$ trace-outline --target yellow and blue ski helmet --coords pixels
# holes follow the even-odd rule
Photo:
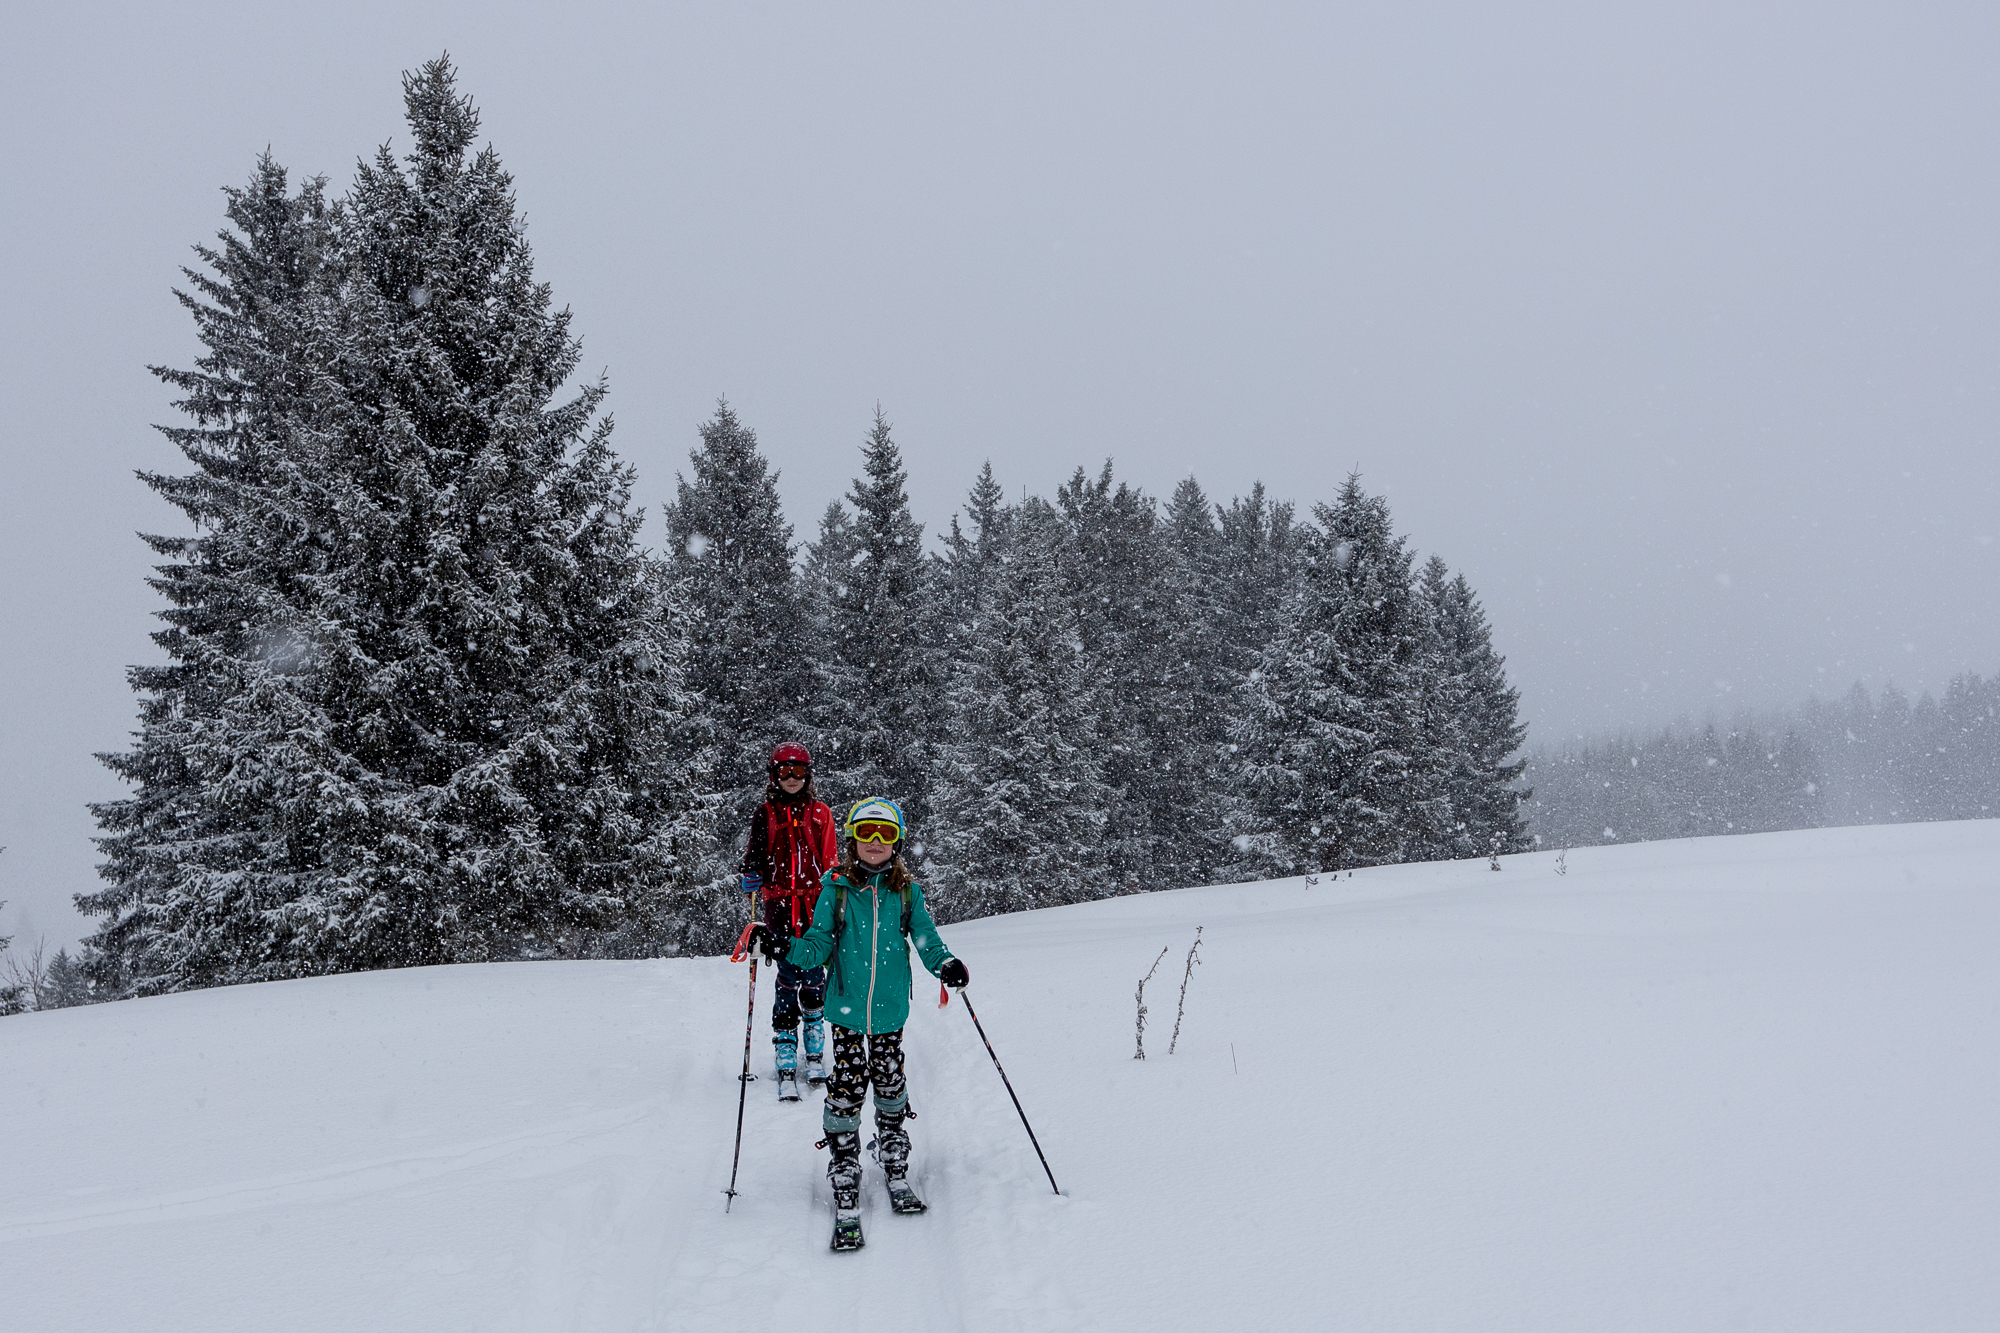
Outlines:
[[[902,810],[897,803],[882,797],[869,797],[855,803],[849,810],[843,830],[848,838],[855,838],[857,826],[865,824],[892,824],[896,830],[896,841],[901,842],[907,831]]]

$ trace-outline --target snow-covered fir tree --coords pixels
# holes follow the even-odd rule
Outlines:
[[[1178,709],[1177,677],[1168,659],[1175,613],[1163,579],[1169,564],[1154,502],[1136,487],[1115,482],[1109,461],[1093,479],[1080,468],[1057,493],[1056,504],[1065,522],[1065,548],[1060,562],[1086,655],[1101,688],[1097,696],[1103,709],[1095,727],[1106,756],[1105,776],[1115,792],[1105,836],[1112,883],[1125,892],[1180,883],[1183,828],[1166,767],[1159,763],[1158,738]]]
[[[941,552],[928,558],[923,583],[922,619],[926,629],[934,672],[932,708],[923,720],[927,755],[934,761],[951,735],[951,717],[944,697],[953,673],[976,643],[980,604],[989,585],[1000,575],[1011,540],[1014,515],[988,459],[970,489],[962,513],[951,516]],[[917,828],[913,848],[920,859],[929,853],[928,832],[936,823],[929,815],[929,800],[935,775],[927,771],[925,796],[926,824]]]
[[[1239,808],[1230,762],[1230,723],[1238,681],[1229,669],[1231,610],[1226,604],[1225,549],[1216,510],[1192,476],[1178,484],[1162,523],[1163,551],[1157,596],[1168,615],[1165,644],[1158,660],[1159,692],[1150,731],[1151,788],[1156,826],[1173,834],[1172,850],[1159,870],[1164,881],[1174,884],[1212,883],[1233,860],[1228,838]]]
[[[815,777],[823,796],[844,802],[883,793],[904,803],[906,815],[918,829],[926,825],[926,765],[936,713],[935,652],[926,622],[922,530],[910,514],[905,487],[907,478],[890,426],[878,407],[863,453],[863,476],[856,479],[847,498],[853,517],[841,506],[830,506],[808,561],[809,610],[816,625],[817,717],[822,753]]]
[[[1014,512],[1005,550],[987,577],[946,692],[947,735],[931,768],[930,829],[922,830],[944,920],[1087,900],[1108,891],[1104,837],[1115,793],[1105,781],[1103,742],[1096,732],[1101,688],[1086,655],[1075,611],[1058,565],[1065,539],[1063,519],[1046,502],[1032,498]]]
[[[1411,557],[1403,540],[1393,535],[1385,502],[1362,492],[1357,478],[1349,477],[1336,503],[1315,507],[1319,530],[1310,539],[1300,582],[1281,611],[1281,627],[1244,686],[1236,732],[1249,824],[1240,834],[1245,851],[1276,874],[1402,860],[1409,838],[1412,754],[1420,738],[1416,696],[1425,626],[1411,586]]]
[[[39,1008],[66,1008],[92,1003],[95,997],[82,965],[63,947],[49,962],[46,975],[45,995]]]
[[[742,829],[763,794],[767,759],[774,745],[789,738],[820,745],[809,724],[815,684],[812,660],[818,650],[798,587],[792,527],[784,518],[774,474],[751,431],[724,400],[700,430],[700,444],[691,454],[692,476],[679,476],[676,499],[665,508],[669,567],[686,591],[687,609],[695,627],[688,682],[701,699],[715,749],[714,785],[724,799],[704,878],[717,885],[731,877],[741,851]]]
[[[1408,760],[1399,821],[1403,830],[1402,860],[1456,859],[1476,854],[1471,833],[1452,806],[1452,781],[1470,752],[1464,713],[1470,692],[1466,674],[1457,668],[1439,608],[1430,596],[1426,575],[1442,561],[1433,560],[1415,583],[1411,611],[1417,643],[1410,665],[1409,706],[1409,738],[1403,748]]]
[[[1518,781],[1527,761],[1516,757],[1527,731],[1518,719],[1519,696],[1506,679],[1504,659],[1495,652],[1485,612],[1463,574],[1454,576],[1440,557],[1427,560],[1420,581],[1421,607],[1428,614],[1432,636],[1423,666],[1428,677],[1420,692],[1426,786],[1441,799],[1442,828],[1429,826],[1430,840],[1418,853],[1426,859],[1478,856],[1523,850],[1533,845],[1518,809],[1527,794]]]
[[[95,806],[109,889],[77,898],[80,911],[108,918],[87,944],[97,979],[106,985],[136,972],[150,990],[217,984],[252,976],[284,950],[284,930],[271,911],[297,894],[282,873],[258,874],[265,850],[286,840],[282,817],[261,791],[274,746],[311,732],[312,707],[290,690],[302,613],[294,607],[324,563],[312,517],[324,494],[311,428],[337,322],[325,269],[336,262],[332,217],[317,179],[289,191],[285,171],[266,154],[245,189],[226,191],[228,222],[217,247],[195,247],[206,268],[183,270],[192,290],[175,294],[192,315],[205,352],[192,371],[154,366],[154,373],[184,395],[176,404],[188,423],[161,429],[195,467],[188,475],[141,473],[142,480],[192,521],[194,535],[144,538],[165,560],[149,583],[169,604],[153,637],[169,661],[131,668],[127,677],[142,699],[134,749],[101,758],[137,789],[131,798]],[[278,722],[260,737],[260,713]]]
[[[139,993],[319,972],[588,950],[619,930],[633,943],[660,936],[663,894],[687,880],[705,809],[674,591],[639,552],[628,470],[611,453],[601,382],[558,402],[581,349],[534,271],[506,174],[492,150],[472,153],[478,117],[442,59],[404,80],[413,149],[404,165],[384,147],[332,215],[316,269],[278,309],[300,386],[241,352],[270,333],[259,325],[273,246],[245,228],[245,262],[210,255],[212,316],[196,316],[209,357],[179,379],[193,432],[179,438],[201,480],[158,489],[203,526],[159,580],[175,603],[161,641],[179,672],[133,676],[144,698],[138,746],[109,762],[139,785],[134,798],[98,806],[110,888],[78,902],[107,921],[91,942]]]
[[[817,639],[831,631],[826,610],[845,587],[853,561],[858,558],[854,534],[854,520],[846,505],[838,499],[825,506],[816,538],[806,543],[799,571],[800,598],[813,634]],[[815,654],[813,664],[815,675],[815,725],[822,728],[823,700],[836,670],[823,654]],[[815,774],[816,785],[821,775]]]
[[[939,654],[946,663],[960,659],[972,642],[978,607],[989,581],[998,575],[1011,537],[1013,513],[988,460],[970,490],[964,510],[966,525],[953,514],[937,566],[925,583],[926,616]],[[941,723],[933,738],[942,735]]]
[[[1223,667],[1238,685],[1245,681],[1264,648],[1277,636],[1285,601],[1304,578],[1309,527],[1296,523],[1293,505],[1269,500],[1261,483],[1256,483],[1248,497],[1236,497],[1227,508],[1217,510],[1222,544]]]

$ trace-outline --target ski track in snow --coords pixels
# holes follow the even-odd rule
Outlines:
[[[632,1108],[620,1108],[537,1131],[464,1144],[447,1150],[278,1176],[125,1201],[107,1208],[82,1208],[42,1218],[0,1220],[0,1243],[88,1231],[109,1226],[193,1220],[282,1205],[322,1203],[396,1190],[449,1173],[473,1169],[509,1158],[532,1159],[534,1173],[551,1173],[591,1156],[590,1139],[629,1126],[646,1117]]]
[[[914,1180],[931,1211],[898,1218],[864,1154],[863,1251],[832,1255],[818,1091],[781,1105],[769,1076],[768,975],[761,978],[738,1198],[725,1213],[743,1028],[744,969],[720,961],[462,966],[238,988],[0,1020],[0,1137],[11,1149],[0,1213],[0,1328],[201,1330],[731,1330],[785,1318],[829,1330],[1142,1330],[1239,1326],[1483,1332],[1723,1329],[1954,1333],[1999,1327],[2000,1120],[1999,820],[1572,850],[1559,878],[1550,853],[1483,861],[1144,895],[943,928],[974,973],[973,999],[1065,1190],[1055,1197],[960,999],[942,1011],[920,977],[907,1036]],[[1133,1061],[1133,986],[1163,944],[1170,953],[1148,989],[1147,1061]],[[1206,926],[1176,1055],[1167,1054],[1194,926]]]

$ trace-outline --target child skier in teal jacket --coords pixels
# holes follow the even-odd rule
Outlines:
[[[859,1247],[860,1121],[864,1092],[873,1084],[878,1150],[892,1205],[897,1212],[921,1212],[925,1206],[906,1183],[910,1139],[904,1126],[908,1103],[901,1039],[914,987],[909,951],[914,946],[926,969],[946,984],[962,988],[970,980],[967,968],[945,946],[916,885],[898,853],[906,832],[901,807],[883,797],[859,801],[848,813],[841,864],[826,873],[811,928],[792,940],[760,923],[752,929],[752,941],[767,956],[801,968],[828,967],[825,1016],[833,1032],[833,1061],[823,1115],[836,1215],[834,1249]]]

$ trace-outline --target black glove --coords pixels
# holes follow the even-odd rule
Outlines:
[[[938,973],[940,980],[947,985],[961,989],[969,984],[969,972],[962,960],[952,957],[945,961]]]
[[[763,955],[766,960],[774,963],[782,960],[788,952],[791,941],[788,935],[772,931],[766,924],[759,922],[751,927],[749,939],[750,947]]]

